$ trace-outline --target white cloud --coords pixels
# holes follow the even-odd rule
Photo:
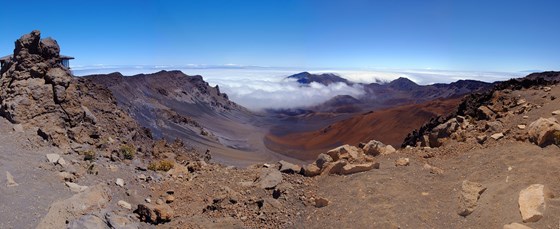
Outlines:
[[[349,86],[343,83],[332,84],[327,86],[317,83],[312,83],[307,87],[299,85],[295,79],[285,79],[290,75],[305,71],[304,69],[248,67],[233,65],[223,66],[190,65],[186,66],[115,66],[74,67],[73,72],[77,75],[101,74],[118,71],[125,75],[133,75],[143,73],[151,73],[163,70],[180,70],[189,75],[201,75],[212,86],[219,85],[221,91],[228,94],[231,100],[248,108],[254,110],[270,108],[292,108],[315,105],[328,100],[337,95],[350,95],[359,98],[364,92],[362,86],[358,85]],[[335,73],[353,82],[363,83],[388,82],[400,77],[406,77],[419,84],[423,85],[437,83],[448,83],[463,79],[472,79],[490,82],[523,76],[523,73],[472,72],[426,70],[341,70],[318,69],[309,71],[313,73]]]

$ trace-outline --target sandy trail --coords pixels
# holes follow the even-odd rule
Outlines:
[[[0,202],[2,206],[0,209],[0,228],[33,228],[38,224],[40,220],[47,212],[51,204],[58,200],[67,198],[73,194],[65,187],[61,184],[61,180],[53,173],[44,171],[40,166],[45,163],[47,153],[60,153],[60,149],[44,145],[32,130],[28,130],[24,133],[15,133],[12,126],[5,118],[0,118],[0,173],[2,180],[0,187]],[[6,171],[14,177],[14,181],[20,185],[9,187],[7,185]]]

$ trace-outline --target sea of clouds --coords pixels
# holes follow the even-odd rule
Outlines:
[[[350,95],[358,98],[365,93],[361,84],[347,85],[343,83],[331,84],[327,86],[317,83],[312,83],[308,86],[302,86],[294,79],[286,79],[286,77],[306,70],[311,73],[335,73],[350,81],[358,83],[389,82],[400,77],[405,77],[421,85],[426,85],[436,83],[448,83],[463,79],[471,79],[491,82],[524,76],[527,73],[485,72],[426,70],[351,70],[329,69],[310,69],[254,67],[247,67],[230,65],[222,66],[201,66],[197,65],[181,66],[108,66],[101,65],[87,67],[73,66],[73,73],[78,76],[94,74],[104,74],[114,72],[118,72],[128,76],[143,73],[152,73],[164,70],[180,70],[188,75],[201,75],[212,86],[219,85],[221,91],[227,93],[231,100],[252,110],[273,109],[284,109],[311,106],[324,102],[337,95]]]

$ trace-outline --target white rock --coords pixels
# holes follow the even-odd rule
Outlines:
[[[410,163],[410,159],[408,158],[400,158],[396,160],[395,163],[396,166],[408,166]]]
[[[60,158],[60,155],[59,154],[51,153],[53,154],[48,154],[46,155],[48,162],[53,163],[57,163]]]
[[[504,134],[500,132],[501,133],[496,133],[490,136],[492,138],[496,140],[498,140],[504,137]]]
[[[522,216],[523,222],[535,222],[539,220],[543,217],[546,207],[545,200],[544,185],[540,184],[533,184],[525,189],[521,190],[519,194],[519,200],[518,200],[520,212]]]
[[[556,110],[552,112],[552,115],[560,115],[560,110]]]
[[[120,178],[117,178],[115,184],[121,187],[124,187],[124,180]]]
[[[85,186],[81,186],[75,183],[71,182],[65,182],[66,186],[69,187],[72,192],[74,192],[78,193],[83,191],[87,189],[89,187]]]
[[[57,161],[58,164],[64,167],[65,165],[66,167],[66,163],[63,157],[60,157]]]
[[[480,196],[486,189],[482,184],[465,180],[462,183],[462,187],[461,194],[459,199],[460,201],[459,210],[458,214],[462,216],[467,216],[471,214],[475,209],[477,207],[477,203]]]
[[[117,204],[121,207],[122,207],[126,209],[130,210],[132,209],[132,205],[129,203],[125,201],[121,200],[119,200]]]
[[[526,127],[526,125],[517,125],[518,128],[522,130],[524,130]]]
[[[7,183],[7,187],[14,187],[19,185],[19,184],[15,182],[13,177],[10,172],[6,171]]]

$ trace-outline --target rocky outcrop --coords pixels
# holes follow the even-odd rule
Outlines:
[[[84,123],[85,111],[82,109],[76,84],[72,82],[73,78],[69,70],[63,67],[60,63],[60,49],[56,41],[50,38],[41,40],[39,31],[33,31],[17,40],[12,59],[6,62],[1,71],[0,87],[3,89],[0,94],[0,114],[13,123],[39,127],[54,144],[69,147],[69,142],[65,136],[71,128],[76,128],[79,124],[87,125],[93,123]]]
[[[0,93],[0,114],[14,124],[21,124],[23,129],[37,129],[37,133],[46,140],[66,151],[83,148],[83,144],[88,145],[93,145],[107,141],[108,137],[122,136],[124,141],[131,141],[133,137],[146,139],[149,135],[139,127],[129,116],[118,109],[111,94],[107,90],[94,85],[87,80],[74,78],[70,71],[61,64],[60,48],[57,42],[50,38],[41,39],[40,31],[34,31],[29,34],[24,35],[16,41],[13,56],[4,65],[0,71],[0,85],[2,89]]]
[[[433,132],[436,127],[449,121],[449,120],[458,116],[471,117],[476,120],[486,120],[498,118],[507,115],[508,111],[512,111],[515,114],[521,114],[531,110],[533,106],[516,99],[514,102],[513,98],[507,99],[501,95],[507,93],[512,90],[517,90],[535,87],[543,87],[549,85],[557,84],[560,80],[560,72],[543,72],[541,73],[534,73],[522,78],[517,79],[513,79],[495,84],[493,88],[484,92],[474,93],[465,96],[455,111],[447,115],[443,115],[432,119],[420,127],[420,128],[409,133],[402,143],[401,147],[411,146],[415,146],[419,144],[423,145],[428,142],[426,138]]]
[[[386,145],[378,141],[372,140],[362,148],[348,145],[344,145],[328,151],[326,154],[321,154],[317,157],[316,161],[310,164],[303,166],[303,175],[310,177],[321,175],[335,174],[342,175],[348,175],[356,173],[368,171],[374,169],[379,169],[379,164],[372,155],[389,154],[396,151],[390,145]]]

